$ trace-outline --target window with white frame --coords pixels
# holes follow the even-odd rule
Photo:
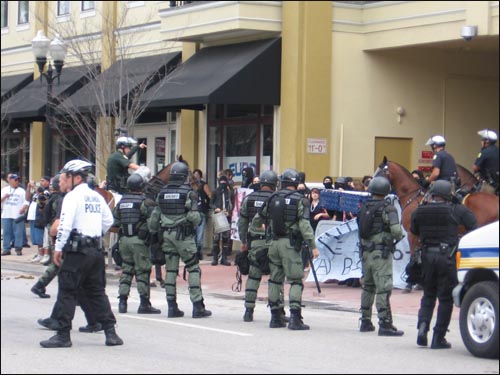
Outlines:
[[[7,27],[8,25],[8,1],[1,1],[1,28]]]
[[[70,11],[70,1],[58,1],[57,4],[57,16],[69,15]]]
[[[18,1],[18,24],[25,24],[29,23],[29,1]]]
[[[95,1],[81,1],[81,11],[87,11],[94,10],[95,8]]]

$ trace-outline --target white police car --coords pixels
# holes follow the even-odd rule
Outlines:
[[[460,240],[457,256],[458,284],[453,291],[454,304],[460,308],[460,331],[464,344],[473,355],[486,358],[499,358],[499,225],[497,221],[472,231]]]

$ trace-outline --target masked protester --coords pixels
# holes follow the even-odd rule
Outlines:
[[[223,175],[218,178],[219,185],[212,193],[210,202],[210,206],[214,211],[214,213],[218,213],[223,212],[229,224],[231,223],[232,212],[234,205],[234,196],[233,191],[229,186],[229,182],[227,177]],[[227,258],[230,254],[231,250],[230,245],[230,229],[221,233],[214,233],[213,238],[213,259],[211,264],[214,266],[218,265],[219,261],[219,254],[221,254],[220,265],[229,266],[231,265]],[[220,248],[220,243],[222,243],[222,252]]]

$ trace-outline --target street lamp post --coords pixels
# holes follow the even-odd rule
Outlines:
[[[46,123],[44,129],[45,152],[44,169],[44,175],[52,176],[52,132],[54,108],[52,89],[54,80],[57,78],[59,84],[59,80],[63,66],[67,48],[58,33],[52,41],[48,39],[43,30],[39,30],[36,37],[32,41],[32,48],[40,73],[40,82],[44,76],[47,82],[47,90]],[[49,62],[47,72],[44,72],[45,66],[47,62],[47,55],[50,50],[51,63]],[[53,64],[55,68],[55,74],[52,66]]]

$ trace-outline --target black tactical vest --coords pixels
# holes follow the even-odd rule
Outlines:
[[[358,227],[360,238],[367,239],[374,235],[375,235],[384,231],[383,212],[386,205],[385,200],[367,200],[363,205],[360,210],[358,217]]]
[[[416,217],[417,224],[419,228],[420,236],[422,242],[424,246],[436,246],[443,242],[453,246],[457,235],[457,223],[452,218],[452,206],[446,203],[430,203],[428,204],[419,206],[417,210]]]
[[[247,202],[247,206],[246,204],[248,217],[251,220],[263,206],[270,196],[272,195],[273,191],[256,191],[247,196]]]
[[[298,221],[298,208],[299,202],[304,198],[301,194],[295,191],[291,192],[288,190],[282,190],[273,194],[269,200],[268,205],[269,216],[271,219],[272,232],[276,235],[283,236],[288,234],[287,229],[292,224]]]
[[[169,184],[160,191],[159,196],[159,204],[162,214],[167,215],[178,215],[185,214],[186,212],[185,204],[189,193],[193,190],[189,185],[177,185]]]
[[[123,233],[127,236],[134,236],[138,234],[138,229],[140,225],[145,221],[141,216],[141,205],[145,199],[145,197],[143,194],[139,194],[125,193],[120,201],[119,200],[118,206],[121,216],[121,221]]]

